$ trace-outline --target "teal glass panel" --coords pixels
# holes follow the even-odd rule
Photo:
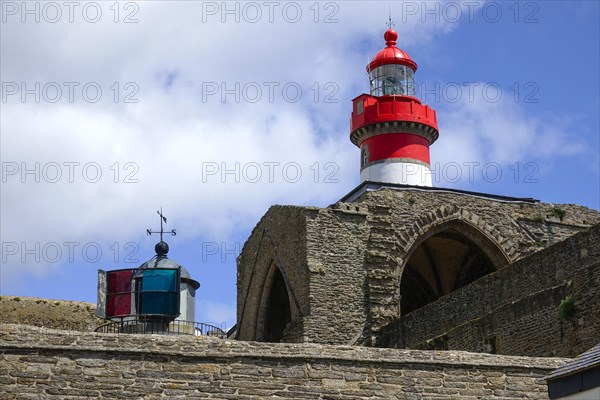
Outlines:
[[[177,316],[179,313],[179,294],[178,290],[179,274],[177,269],[147,269],[143,271],[141,288],[140,289],[140,297],[141,309],[140,314],[145,314]]]

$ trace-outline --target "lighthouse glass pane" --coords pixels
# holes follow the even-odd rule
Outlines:
[[[406,94],[412,96],[416,95],[415,94],[414,72],[410,67],[405,67],[406,71],[405,86],[406,84]]]
[[[154,315],[175,316],[179,315],[179,269],[145,269],[143,273],[139,296],[140,302],[140,314],[147,315]]]
[[[131,315],[131,289],[133,270],[120,270],[116,271],[111,271],[107,272],[107,291],[106,314],[108,318],[126,316]]]
[[[375,96],[394,95],[414,95],[414,71],[410,68],[406,66],[397,64],[391,64],[378,67],[371,71],[370,75],[371,91],[371,95]]]

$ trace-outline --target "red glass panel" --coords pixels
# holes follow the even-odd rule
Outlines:
[[[132,282],[132,278],[134,270],[123,270],[119,271],[108,271],[107,276],[108,285],[107,292],[107,317],[117,317],[131,315],[131,294],[132,290],[131,286]]]

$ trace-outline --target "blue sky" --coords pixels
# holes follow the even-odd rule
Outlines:
[[[263,3],[219,2],[121,2],[117,11],[112,2],[80,3],[71,12],[28,1],[31,13],[24,13],[20,2],[2,2],[1,55],[2,258],[0,294],[96,301],[96,270],[135,267],[152,257],[157,238],[144,236],[147,228],[158,229],[156,210],[162,206],[168,220],[167,229],[177,229],[177,237],[165,237],[171,247],[169,256],[183,264],[202,285],[198,293],[197,320],[232,325],[235,320],[235,256],[257,222],[271,204],[330,205],[359,184],[359,152],[348,140],[351,99],[369,89],[364,66],[382,47],[389,7],[399,36],[398,45],[417,62],[418,95],[437,112],[441,138],[431,147],[434,185],[600,208],[599,4],[594,1],[425,3],[421,2],[275,2],[271,9]]]

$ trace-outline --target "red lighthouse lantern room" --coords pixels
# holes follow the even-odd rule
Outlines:
[[[431,176],[429,147],[439,136],[435,111],[422,103],[415,95],[414,73],[417,69],[417,65],[406,52],[396,47],[397,32],[389,28],[384,35],[386,47],[378,52],[366,68],[370,81],[370,94],[363,94],[354,99],[351,120],[350,140],[361,150],[361,183],[366,181],[410,185],[431,186]]]

